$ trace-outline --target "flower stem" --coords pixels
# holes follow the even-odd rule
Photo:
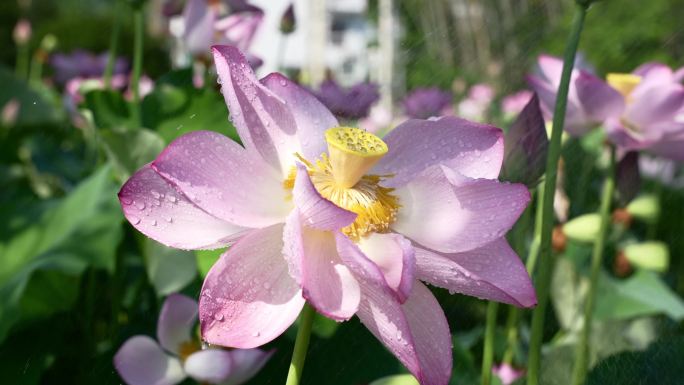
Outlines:
[[[583,384],[585,379],[589,360],[588,359],[589,348],[588,344],[591,332],[594,306],[602,260],[609,228],[611,221],[611,205],[615,187],[615,167],[616,162],[615,147],[610,145],[610,165],[604,183],[600,209],[600,216],[601,220],[600,224],[599,233],[594,244],[591,262],[589,288],[585,302],[583,326],[577,346],[575,362],[573,373],[573,385],[579,385]]]
[[[542,212],[540,261],[536,285],[538,297],[538,304],[533,314],[527,381],[527,385],[538,385],[541,355],[541,350],[544,328],[544,322],[549,296],[549,289],[553,264],[551,245],[552,230],[554,225],[553,206],[557,175],[557,170],[561,147],[561,139],[565,118],[570,80],[580,37],[586,15],[587,5],[577,4],[572,26],[565,50],[563,68],[553,116],[553,125],[547,161]]]
[[[300,324],[296,339],[292,357],[287,378],[286,385],[299,385],[302,374],[305,361],[315,313],[314,309],[309,304],[305,304],[300,316]]]
[[[536,193],[536,201],[534,225],[533,237],[526,260],[526,269],[531,275],[535,268],[536,262],[538,258],[541,239],[541,221],[544,191],[544,185],[538,185]],[[512,364],[518,339],[518,323],[520,316],[520,309],[510,305],[506,327],[507,347],[503,357],[502,362],[508,364]]]
[[[29,49],[28,42],[24,43],[18,44],[17,49],[17,55],[16,60],[15,71],[17,76],[23,79],[28,79],[29,75],[29,71],[30,55]]]
[[[143,5],[134,6],[133,16],[134,20],[134,42],[133,65],[130,82],[130,86],[133,94],[133,119],[142,127],[141,107],[139,85],[142,70],[144,27],[144,20]]]
[[[121,1],[115,0],[113,27],[110,39],[107,64],[103,75],[104,79],[105,88],[110,89],[118,49],[119,39],[121,28],[121,19],[119,15],[121,7]]]
[[[492,367],[494,351],[494,345],[496,322],[498,306],[498,303],[493,301],[489,301],[487,307],[487,318],[486,322],[484,346],[482,365],[481,381],[482,385],[490,385],[492,376]]]

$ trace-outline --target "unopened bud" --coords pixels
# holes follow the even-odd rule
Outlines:
[[[623,251],[619,251],[615,257],[613,264],[613,270],[616,276],[621,277],[625,277],[629,275],[633,270],[629,260],[628,260]]]
[[[29,41],[31,37],[32,31],[31,25],[29,21],[25,19],[20,19],[15,26],[13,32],[13,36],[14,40],[17,45],[25,45]]]
[[[632,216],[626,209],[622,208],[619,208],[614,211],[612,215],[613,223],[618,224],[620,224],[626,228],[628,228],[631,224],[632,220]]]
[[[572,219],[563,225],[563,233],[569,238],[578,241],[591,243],[595,241],[599,233],[601,219],[599,213],[594,213],[590,214],[585,214]]]
[[[41,42],[41,48],[48,53],[52,52],[56,48],[58,41],[55,35],[51,34],[46,34],[43,38]]]
[[[563,229],[560,225],[553,228],[552,237],[552,248],[556,253],[560,253],[564,252],[567,244],[567,237],[563,231]]]
[[[280,28],[281,32],[286,35],[291,33],[295,30],[296,26],[296,19],[294,11],[294,5],[292,2],[287,8],[283,14],[281,19]]]

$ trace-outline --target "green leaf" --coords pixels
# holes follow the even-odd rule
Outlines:
[[[227,249],[223,249],[209,250],[196,250],[195,253],[197,268],[201,278],[204,279],[215,262],[219,259],[220,255],[224,253]]]
[[[141,129],[126,131],[118,129],[104,129],[101,134],[107,154],[114,167],[118,177],[121,181],[125,181],[137,170],[142,166],[154,160],[161,152],[165,145],[164,140],[156,133],[150,130],[145,129]]]
[[[189,251],[171,248],[163,245],[149,238],[145,238],[145,244],[146,258],[145,258],[147,274],[155,290],[160,297],[179,291],[193,281],[197,274],[197,267],[193,252]]]
[[[625,385],[660,384],[681,384],[682,376],[682,368],[681,364],[684,360],[684,337],[678,336],[673,338],[668,338],[651,344],[647,350],[639,352],[623,352],[610,357],[598,363],[588,374],[587,385],[621,384]]]
[[[684,318],[684,303],[681,298],[668,287],[655,273],[639,269],[634,275],[624,280],[618,280],[605,274],[600,278],[597,299],[597,304],[595,314],[596,319],[621,319],[644,315],[665,314],[677,322]]]
[[[118,92],[109,90],[93,90],[85,94],[85,100],[84,104],[86,108],[92,112],[94,123],[99,129],[110,128],[137,128],[131,113],[131,106],[124,98],[122,94]]]
[[[667,271],[669,264],[669,250],[667,245],[662,242],[652,241],[650,242],[636,243],[628,245],[624,249],[625,256],[631,264],[637,267],[658,272],[663,272]]]
[[[55,103],[52,102],[47,92],[38,92],[30,87],[23,79],[16,78],[14,74],[5,67],[0,66],[0,110],[9,102],[12,101],[17,102],[19,107],[15,123],[17,125],[43,125],[56,123],[63,118],[63,111],[57,108]]]
[[[89,266],[113,271],[116,246],[121,238],[121,228],[122,217],[116,195],[116,187],[110,178],[111,172],[110,167],[104,167],[82,182],[65,198],[54,200],[51,205],[46,205],[39,217],[32,220],[34,223],[13,236],[1,247],[0,282],[0,327],[0,342],[4,339],[9,329],[18,321],[32,315],[44,315],[67,308],[71,306],[68,293],[51,298],[39,298],[27,299],[22,309],[20,305],[26,293],[41,293],[40,287],[67,285],[75,279]],[[54,271],[60,278],[37,275],[33,278],[37,271]],[[55,283],[55,279],[61,280],[61,283]]]
[[[382,378],[372,382],[370,385],[419,385],[419,383],[412,374],[402,374],[400,375],[395,375]]]
[[[237,132],[228,119],[228,111],[220,91],[209,88],[198,90],[192,86],[191,75],[190,71],[180,71],[169,74],[167,78],[158,82],[154,91],[145,97],[142,104],[144,126],[155,130],[167,143],[183,134],[198,130],[206,130],[215,131],[239,141]]]

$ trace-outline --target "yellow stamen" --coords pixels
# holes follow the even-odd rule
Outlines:
[[[376,175],[363,175],[353,187],[347,188],[342,187],[336,182],[330,160],[324,153],[315,164],[305,162],[312,182],[319,193],[325,198],[331,201],[340,207],[358,214],[356,220],[350,225],[342,229],[343,233],[353,240],[358,240],[362,237],[372,232],[387,232],[391,223],[395,220],[397,211],[400,207],[398,198],[392,194],[393,189],[384,187],[379,184],[388,176]],[[294,166],[284,183],[285,189],[291,189],[294,185],[294,179],[296,175]]]
[[[178,350],[179,356],[181,360],[181,361],[185,361],[190,355],[202,349],[196,341],[186,341],[182,343],[181,343]]]
[[[349,127],[337,127],[326,130],[325,137],[328,144],[328,150],[330,158],[330,163],[334,180],[338,187],[346,189],[350,188],[360,181],[363,176],[369,170],[387,153],[388,149],[387,145],[378,137],[361,129]]]
[[[641,82],[642,78],[640,76],[632,74],[616,73],[609,73],[607,76],[607,80],[608,84],[614,88],[619,92],[627,99],[629,99],[631,93],[637,85]]]

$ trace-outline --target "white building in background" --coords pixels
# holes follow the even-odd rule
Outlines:
[[[376,55],[374,49],[368,47],[376,41],[376,28],[367,18],[368,0],[252,0],[249,2],[260,7],[265,11],[264,20],[253,41],[251,52],[265,62],[259,70],[260,76],[274,71],[301,72],[304,81],[316,84],[323,80],[326,71],[331,71],[341,84],[350,85],[368,79],[371,71],[371,56]],[[280,33],[280,18],[291,3],[295,4],[296,30],[286,37]]]

